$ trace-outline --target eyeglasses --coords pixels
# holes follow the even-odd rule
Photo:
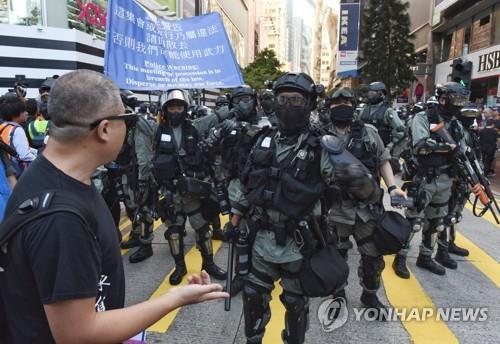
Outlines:
[[[245,102],[245,103],[249,102],[254,98],[251,96],[242,96],[240,97],[236,97],[231,100],[232,103],[235,104],[239,104],[241,102]]]
[[[287,103],[295,107],[301,107],[305,105],[306,104],[306,100],[304,97],[298,96],[286,97],[288,96],[279,95],[276,99],[277,104],[281,106],[285,106]]]
[[[113,115],[102,118],[90,123],[89,127],[93,130],[94,129],[103,121],[106,120],[122,120],[124,121],[127,128],[128,129],[133,128],[136,124],[138,120],[138,118],[137,114],[133,113],[127,113],[125,114]]]

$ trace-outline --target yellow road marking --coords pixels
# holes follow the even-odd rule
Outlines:
[[[412,273],[410,279],[404,279],[397,277],[391,267],[394,257],[384,256],[386,267],[382,273],[387,299],[393,308],[403,309],[407,309],[407,313],[414,308],[420,309],[429,307],[434,309],[434,314],[436,314],[436,307],[430,298],[426,293],[416,278]],[[446,323],[441,320],[437,320],[436,317],[429,317],[422,321],[411,320],[407,321],[402,321],[402,324],[408,333],[413,344],[445,343],[450,344],[459,343],[458,339],[448,327]]]
[[[496,261],[490,256],[467,238],[461,234],[457,232],[455,240],[456,244],[469,250],[469,256],[465,257],[468,260],[498,287],[500,288],[500,264]]]
[[[188,283],[187,276],[200,272],[202,261],[199,251],[193,246],[187,253],[185,256],[185,260],[187,269],[187,275],[183,279],[180,285],[185,285]],[[179,308],[171,312],[154,324],[149,327],[148,331],[163,333],[166,332],[174,320],[180,309]],[[169,277],[173,271],[173,269],[167,276],[156,290],[151,296],[150,299],[156,298],[166,293],[170,287]],[[213,250],[215,255],[222,245],[222,241],[213,241]],[[227,223],[228,216],[221,216],[221,224]]]
[[[159,228],[162,223],[161,220],[156,220],[154,224],[153,231],[155,231]],[[122,236],[122,242],[124,242],[128,240],[130,236],[130,232],[129,232]],[[126,254],[129,250],[130,249],[121,249],[121,254],[122,256]]]
[[[500,228],[500,225],[497,224],[493,216],[490,212],[489,210],[481,217],[491,223],[498,228]],[[472,205],[468,202],[465,204],[465,208],[467,208],[472,214],[473,209]],[[494,211],[496,211],[495,207],[496,206],[492,205]],[[496,214],[499,218],[500,220],[500,214]],[[482,203],[478,206],[483,207]],[[499,203],[500,205],[500,202],[498,202]]]
[[[270,304],[270,308],[272,313],[270,321],[266,327],[266,331],[263,340],[263,344],[274,344],[282,342],[281,333],[284,328],[285,309],[279,298],[282,292],[282,288],[278,281],[277,283],[276,281],[274,289],[271,294],[272,298]]]
[[[129,226],[131,225],[131,221],[127,218],[122,222],[120,223],[119,228],[119,229],[121,232]]]

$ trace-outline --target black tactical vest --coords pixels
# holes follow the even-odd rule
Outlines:
[[[367,167],[372,175],[379,184],[380,182],[380,171],[379,173],[380,162],[377,156],[376,146],[374,142],[370,142],[366,127],[361,121],[357,121],[356,125],[351,126],[349,137],[349,142],[346,149],[350,152]]]
[[[178,148],[176,145],[173,130],[171,126],[165,123],[160,125],[155,136],[155,154],[153,159],[153,163],[156,179],[160,182],[170,182],[175,179],[178,179],[180,174],[184,173],[189,176],[194,176],[203,177],[203,173],[206,173],[208,166],[198,145],[200,139],[197,130],[193,127],[189,121],[185,121],[182,126],[182,139]]]
[[[420,166],[426,167],[437,168],[452,164],[453,160],[453,155],[450,153],[429,153],[431,154],[423,155],[417,154],[417,159]],[[427,110],[426,114],[428,118],[430,127],[439,124],[441,120],[439,118],[436,111]],[[446,143],[436,132],[432,132],[429,127],[430,134],[430,138],[439,143]],[[453,120],[452,124],[451,124],[449,129],[450,133],[454,139],[458,141],[462,137],[456,137],[457,133],[453,134],[454,130],[454,126],[458,124],[453,122],[457,120]],[[463,133],[460,134],[463,136]]]
[[[309,136],[297,150],[290,151],[287,157],[278,163],[276,153],[276,144],[275,140],[276,130],[268,130],[260,136],[251,152],[243,174],[242,181],[248,190],[247,197],[251,205],[276,210],[295,220],[301,220],[309,215],[317,202],[323,194],[325,186],[320,173],[321,150],[320,145],[320,135],[314,132],[310,132]]]
[[[255,135],[248,130],[249,125],[243,125],[239,121],[238,127],[225,135],[221,141],[220,146],[222,166],[229,174],[229,178],[238,178],[243,170],[253,145],[255,142]]]
[[[359,119],[366,123],[370,124],[377,128],[379,136],[380,136],[385,146],[392,141],[391,134],[392,130],[391,125],[386,123],[385,118],[385,113],[389,107],[385,104],[384,104],[378,108],[378,110],[373,113],[370,113],[370,106],[365,107]]]

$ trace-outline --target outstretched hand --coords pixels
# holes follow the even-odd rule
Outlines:
[[[180,307],[185,305],[194,304],[207,301],[220,299],[229,297],[228,293],[221,291],[223,290],[221,285],[211,282],[210,278],[207,272],[203,270],[200,275],[196,274],[188,277],[188,285],[170,288],[166,295],[167,297],[175,299],[176,304]]]

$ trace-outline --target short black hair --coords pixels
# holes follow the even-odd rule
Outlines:
[[[492,118],[488,118],[486,121],[486,126],[491,126],[495,124],[495,120]]]
[[[26,111],[26,105],[24,101],[16,97],[5,97],[0,104],[0,114],[1,118],[5,121],[12,121],[16,117],[17,117]]]
[[[38,104],[37,100],[31,98],[26,100],[26,111],[28,112],[28,116],[33,117],[35,117],[39,111]]]

